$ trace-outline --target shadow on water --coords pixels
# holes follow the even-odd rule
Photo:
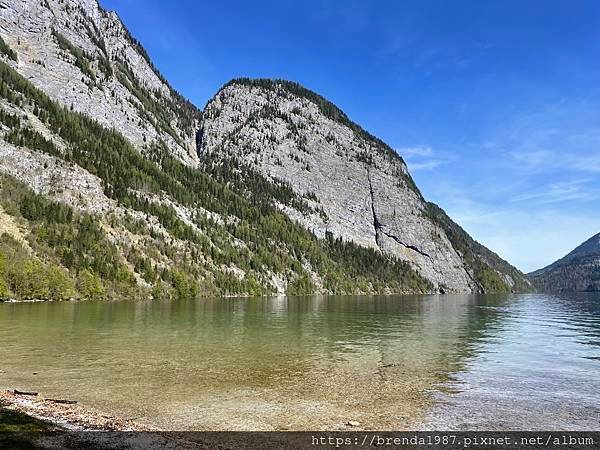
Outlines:
[[[337,429],[349,420],[359,420],[365,427],[389,429],[415,426],[428,406],[431,393],[445,402],[473,391],[468,375],[516,341],[538,342],[545,332],[555,336],[560,326],[580,328],[562,330],[576,346],[598,343],[598,322],[585,318],[597,313],[593,299],[574,307],[569,299],[555,298],[551,304],[534,296],[507,296],[446,295],[432,296],[259,298],[255,299],[205,299],[196,301],[152,302],[0,304],[0,337],[3,343],[0,386],[39,390],[47,395],[76,398],[86,405],[168,428],[187,429]],[[551,307],[579,320],[551,325],[561,314],[547,312]],[[518,325],[535,317],[536,308],[546,312],[534,327]],[[508,357],[520,363],[529,346]],[[593,350],[581,356],[587,362],[597,364]],[[437,407],[437,417],[452,416]]]

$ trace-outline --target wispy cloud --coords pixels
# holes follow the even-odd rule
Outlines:
[[[567,210],[550,203],[534,208],[523,208],[516,205],[500,205],[494,206],[469,199],[468,193],[456,188],[444,204],[449,215],[468,231],[477,240],[523,271],[528,272],[544,267],[565,255],[582,242],[600,231],[600,210],[590,209]]]
[[[415,146],[411,147],[406,147],[395,149],[405,160],[411,172],[432,170],[444,164],[448,161],[439,155],[429,146]]]
[[[582,242],[600,231],[600,152],[596,142],[598,136],[593,127],[588,127],[584,132],[577,134],[575,129],[546,121],[541,117],[525,126],[510,126],[490,136],[483,136],[480,146],[474,143],[441,153],[428,146],[400,149],[407,157],[409,169],[416,173],[416,180],[425,196],[441,206],[477,240],[525,272],[542,268],[566,254]],[[436,178],[422,174],[418,171],[437,167],[436,159],[444,159],[448,166]]]
[[[423,157],[426,156],[431,156],[433,153],[433,149],[429,146],[415,146],[411,147],[396,148],[397,153],[406,158],[417,156]]]
[[[551,104],[533,111],[523,109],[521,113],[515,115],[510,121],[499,126],[493,133],[485,144],[485,148],[496,155],[505,158],[504,162],[516,170],[540,173],[547,171],[573,171],[591,173],[600,173],[600,125],[597,119],[597,113],[600,106],[600,98],[591,97],[586,99],[574,98],[562,98]]]
[[[424,162],[407,162],[408,167],[411,172],[421,171],[432,170],[445,163],[444,161],[435,159]]]
[[[512,151],[508,153],[509,157],[520,163],[526,164],[538,170],[551,169],[570,169],[585,172],[600,172],[600,147],[594,147],[588,150],[574,151],[568,152],[564,151],[540,150],[534,150],[528,151],[526,150]]]
[[[573,160],[568,162],[568,166],[573,169],[575,169],[583,171],[600,172],[600,148],[593,150],[597,153],[593,156],[585,157],[578,157]]]
[[[511,199],[512,202],[521,202],[525,201],[529,202],[533,201],[537,203],[544,204],[557,203],[567,201],[591,201],[600,198],[600,190],[591,184],[596,180],[589,179],[578,179],[560,182],[549,183],[540,190],[536,190],[531,192],[521,194],[516,196]]]

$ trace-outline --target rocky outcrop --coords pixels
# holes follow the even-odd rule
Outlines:
[[[287,206],[282,207],[289,215],[322,238],[328,233],[363,246],[374,248],[408,262],[441,291],[483,291],[485,287],[458,247],[452,243],[446,231],[429,213],[430,208],[414,184],[402,159],[394,151],[350,121],[341,111],[321,97],[293,83],[273,80],[242,80],[231,81],[209,102],[204,112],[199,150],[200,158],[211,159],[213,165],[221,158],[234,158],[272,180],[286,183],[313,208],[301,211]],[[489,270],[505,281],[508,288],[527,284],[519,272],[505,263],[510,269],[511,274],[493,267]],[[489,266],[483,255],[475,254],[482,264]],[[501,260],[490,251],[489,258]]]
[[[564,257],[546,267],[528,274],[529,278],[538,289],[544,291],[600,291],[600,233],[587,240]]]
[[[143,48],[129,33],[115,12],[105,12],[95,0],[0,0],[0,33],[5,42],[17,53],[18,60],[9,62],[27,79],[59,103],[91,117],[108,128],[115,127],[133,143],[142,149],[158,139],[167,143],[172,152],[180,159],[191,165],[196,163],[195,139],[200,112],[172,89],[152,64]]]

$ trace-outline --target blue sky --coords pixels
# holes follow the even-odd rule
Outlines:
[[[528,272],[551,263],[600,230],[600,1],[505,1],[406,1],[322,0],[284,1],[100,0],[105,8],[117,11],[134,36],[142,42],[157,66],[175,87],[201,108],[222,84],[234,77],[274,77],[296,80],[336,103],[356,122],[391,145],[403,156],[425,197],[437,203],[478,240],[521,269]]]

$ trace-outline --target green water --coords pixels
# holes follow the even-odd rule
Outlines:
[[[542,316],[547,327],[535,327],[536,317],[527,318],[518,333],[511,334],[511,324],[519,320],[519,308],[549,310],[561,299],[541,296],[448,296],[328,297],[197,300],[177,302],[51,303],[0,304],[0,388],[35,390],[48,397],[69,398],[106,413],[135,418],[141,422],[171,429],[343,429],[349,420],[359,421],[364,428],[395,428],[418,427],[430,420],[440,396],[458,397],[484,380],[491,363],[480,357],[512,344],[509,359],[527,365],[527,352],[541,342],[562,343],[569,348],[569,366],[560,382],[566,385],[586,373],[589,385],[584,391],[600,388],[600,356],[598,344],[599,300],[584,326],[572,324],[561,314]],[[452,422],[453,412],[447,408],[435,414],[449,418],[444,426],[457,426]],[[592,400],[590,406],[598,411],[598,400]],[[477,368],[484,374],[468,377]],[[555,364],[566,358],[557,353]],[[515,342],[528,342],[522,349]]]

